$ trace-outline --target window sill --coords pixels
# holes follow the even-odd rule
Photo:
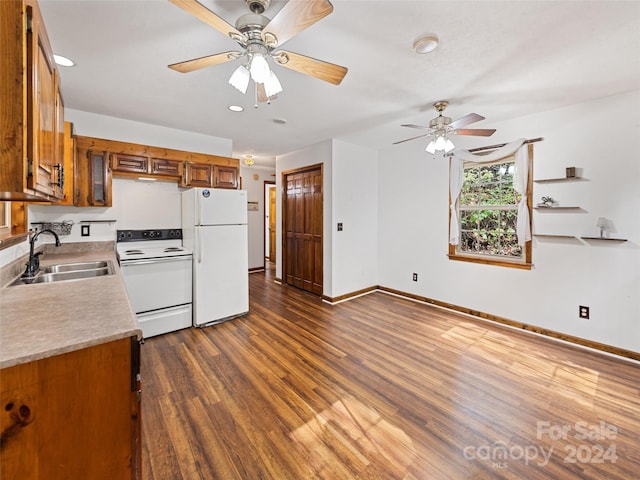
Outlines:
[[[22,234],[9,235],[0,237],[0,251],[7,248],[18,244],[23,242],[28,237],[28,233],[20,233]]]
[[[451,260],[490,265],[529,270],[533,269],[533,264],[529,263],[518,263],[505,260],[498,260],[494,259],[473,257],[461,255],[453,254],[448,254],[449,259]]]

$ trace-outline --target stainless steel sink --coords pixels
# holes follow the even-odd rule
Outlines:
[[[114,274],[114,269],[110,260],[102,261],[64,264],[53,265],[45,267],[32,279],[17,278],[10,286],[36,284],[85,279]]]
[[[91,262],[74,263],[53,265],[42,268],[42,273],[45,274],[67,272],[71,272],[93,270],[100,269],[109,268],[109,261],[95,261]]]

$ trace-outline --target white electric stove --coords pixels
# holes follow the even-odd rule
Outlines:
[[[182,229],[150,229],[148,230],[118,230],[116,246],[117,253],[132,307],[137,317],[145,338],[192,326],[192,252],[182,246]]]

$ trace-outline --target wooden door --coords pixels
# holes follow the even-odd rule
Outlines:
[[[319,295],[323,293],[323,224],[322,166],[315,166],[305,170],[287,173],[284,179],[284,220],[283,277],[286,283]]]
[[[276,188],[269,188],[269,223],[268,227],[269,231],[269,262],[276,262],[276,195]]]

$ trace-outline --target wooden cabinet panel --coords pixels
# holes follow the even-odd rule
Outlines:
[[[239,177],[237,168],[232,166],[226,166],[214,165],[214,178],[213,187],[218,188],[237,189]]]
[[[135,338],[126,338],[80,350],[8,368],[2,370],[0,413],[3,435],[0,478],[56,480],[85,478],[94,480],[139,479],[140,422],[137,378],[139,371],[137,356],[139,345]]]
[[[213,165],[197,163],[186,162],[185,166],[185,170],[183,178],[182,186],[193,187],[202,187],[209,188],[213,187]]]
[[[151,158],[151,175],[167,176],[174,177],[182,177],[182,161],[165,159]]]
[[[113,153],[111,155],[111,171],[116,172],[144,174],[149,173],[149,161],[147,157],[128,155]]]
[[[0,122],[2,130],[0,137],[3,141],[0,182],[0,198],[15,200],[55,200],[63,198],[64,193],[60,180],[63,160],[59,140],[63,123],[63,109],[58,80],[58,76],[47,35],[39,8],[35,0],[0,2],[1,57]]]
[[[80,147],[76,153],[76,157],[74,181],[74,188],[75,192],[74,201],[74,206],[97,206],[110,207],[112,203],[111,196],[111,188],[112,176],[109,167],[108,156],[108,152],[91,150]]]

